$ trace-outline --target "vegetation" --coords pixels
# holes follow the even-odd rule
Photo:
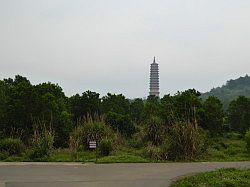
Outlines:
[[[227,81],[227,83],[221,87],[214,88],[212,89],[208,92],[202,94],[201,96],[203,99],[207,99],[210,96],[214,96],[219,98],[223,104],[224,108],[224,110],[227,110],[228,106],[229,106],[230,102],[234,100],[240,96],[250,97],[250,78],[247,74],[245,77],[241,77],[237,79]]]
[[[245,140],[247,145],[247,149],[250,153],[250,129],[246,132],[245,136]]]
[[[207,150],[205,155],[204,156],[201,160],[210,161],[245,161],[250,159],[250,152],[247,150],[246,143],[239,133],[226,133],[225,134],[218,137],[209,138],[208,143],[210,145]]]
[[[161,98],[150,96],[145,100],[138,98],[130,100],[121,94],[109,94],[101,98],[99,93],[88,91],[67,98],[59,85],[51,83],[44,83],[33,86],[27,78],[17,75],[14,79],[8,78],[0,81],[0,160],[9,161],[75,161],[84,162],[95,161],[96,151],[98,155],[98,162],[108,163],[113,162],[156,162],[179,161],[214,160],[250,160],[249,149],[250,107],[250,99],[244,96],[240,96],[231,102],[227,111],[223,111],[223,106],[221,100],[211,95],[204,101],[200,98],[201,94],[197,90],[191,89],[171,95],[166,95]],[[97,141],[97,151],[89,149],[89,141]]]
[[[19,139],[6,138],[1,140],[0,141],[0,150],[2,154],[5,154],[10,156],[11,155],[20,155],[24,150],[24,146],[23,142]]]
[[[246,187],[250,186],[250,169],[238,169],[230,168],[228,169],[219,169],[215,171],[207,172],[198,174],[191,176],[185,177],[175,182],[170,186],[173,187],[190,187],[194,186],[199,187],[211,187],[209,186],[218,187],[229,187],[227,186],[234,187]]]

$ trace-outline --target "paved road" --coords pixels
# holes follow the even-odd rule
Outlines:
[[[196,163],[163,163],[133,164],[92,164],[58,163],[0,163],[0,187],[55,187],[121,187],[149,187],[153,186],[155,187],[168,186],[176,177],[193,173],[198,172],[213,170],[217,168],[228,167],[250,168],[250,162],[224,162],[220,163],[216,162]]]

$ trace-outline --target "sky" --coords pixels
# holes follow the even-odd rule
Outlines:
[[[123,93],[127,98],[146,97],[149,91],[149,69],[154,57],[159,65],[160,75],[160,95],[171,94],[191,88],[194,88],[201,92],[208,92],[211,88],[220,86],[230,79],[235,79],[250,73],[250,0],[244,0],[108,0],[27,0],[0,0],[0,79],[12,77],[18,74],[27,77],[34,84],[46,82],[58,83],[63,89],[66,95],[69,96],[89,90],[97,92],[103,96],[107,93]]]

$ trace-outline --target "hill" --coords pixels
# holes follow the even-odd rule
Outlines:
[[[225,111],[228,107],[230,102],[235,99],[239,96],[241,95],[245,96],[250,97],[250,78],[247,74],[245,77],[239,77],[238,79],[232,80],[232,79],[226,82],[226,84],[221,87],[214,88],[212,89],[208,92],[202,94],[201,97],[202,99],[206,99],[210,96],[215,96],[219,98],[223,104]]]

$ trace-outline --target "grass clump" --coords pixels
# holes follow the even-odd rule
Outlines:
[[[212,187],[210,186],[217,187],[249,187],[250,185],[250,169],[241,169],[230,168],[226,169],[217,169],[219,170],[209,172],[201,173],[191,176],[185,177],[173,183],[172,183],[171,187],[194,187],[192,186],[199,187]]]
[[[44,125],[41,129],[37,128],[34,129],[34,132],[32,140],[32,146],[29,151],[28,149],[27,155],[28,159],[32,160],[33,161],[49,161],[51,155],[53,151],[54,135],[53,131],[51,129],[47,129]]]
[[[245,161],[250,159],[250,153],[247,149],[247,145],[243,138],[240,137],[235,135],[229,138],[226,133],[225,137],[220,137],[212,138],[209,140],[210,145],[207,151],[206,157],[202,158],[206,161]]]
[[[131,154],[130,153],[126,153],[128,154],[114,155],[108,156],[100,158],[99,158],[97,162],[100,163],[146,163],[150,161],[140,156]]]
[[[244,139],[245,137],[245,141],[247,145],[247,149],[250,153],[250,128],[246,133]]]
[[[1,153],[0,158],[5,158],[7,156],[16,156],[21,155],[25,148],[24,144],[23,143],[20,139],[6,138],[1,140],[0,141],[0,151]]]

